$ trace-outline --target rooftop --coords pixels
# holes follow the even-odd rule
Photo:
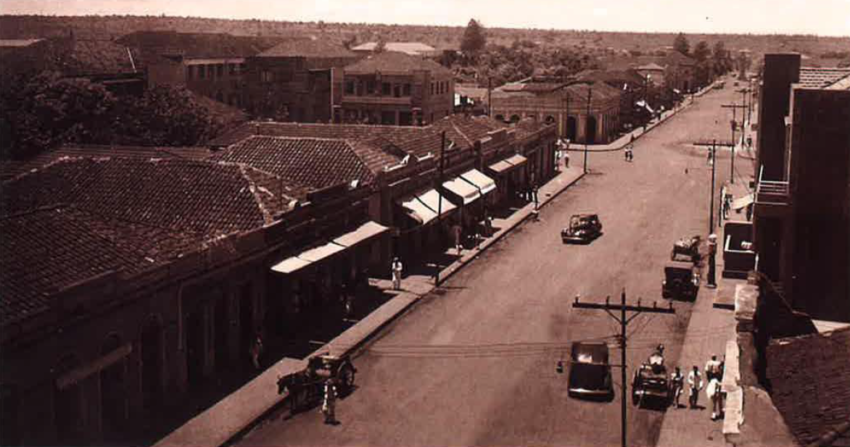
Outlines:
[[[800,79],[799,83],[806,88],[830,88],[837,84],[840,86],[847,84],[849,78],[850,80],[850,67],[846,68],[826,68],[800,67]]]
[[[140,54],[138,64],[144,66],[160,61],[162,56],[179,57],[194,59],[244,58],[258,54],[274,46],[280,42],[282,38],[274,37],[237,36],[224,33],[180,33],[172,31],[138,31],[126,35],[116,40],[119,44],[137,50]]]
[[[429,55],[437,51],[434,47],[418,42],[388,42],[384,44],[384,51],[402,52],[411,55]],[[352,48],[352,51],[373,52],[378,45],[378,42],[367,42]]]
[[[424,58],[420,56],[412,56],[404,53],[391,51],[387,51],[380,53],[371,55],[366,58],[345,67],[344,70],[346,74],[373,74],[377,72],[389,74],[393,73],[410,74],[415,71],[428,71],[433,74],[436,73],[449,75],[453,74],[450,70],[435,62]]]
[[[107,40],[88,40],[69,38],[56,38],[37,41],[29,45],[16,47],[4,53],[2,57],[3,70],[19,73],[54,71],[66,76],[77,76],[134,73],[138,71],[138,67],[134,65],[134,58],[138,57],[138,52],[129,50],[126,46]]]
[[[301,39],[292,39],[280,43],[271,48],[259,53],[256,57],[272,58],[279,57],[331,58],[353,58],[357,56],[356,54],[339,45],[334,44],[325,40]]]
[[[801,444],[805,445],[816,441],[841,425],[850,422],[850,369],[847,364],[850,357],[850,328],[843,328],[829,332],[775,340],[771,341],[767,348],[767,376],[771,385],[771,398],[793,434]]]

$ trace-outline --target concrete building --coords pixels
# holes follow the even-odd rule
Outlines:
[[[758,254],[757,269],[771,281],[772,289],[795,308],[817,319],[850,322],[850,125],[850,69],[800,68],[800,54],[769,54],[765,56],[764,74],[760,97],[754,222],[755,247]]]
[[[494,118],[508,122],[517,122],[525,118],[546,123],[557,124],[559,136],[578,143],[603,144],[614,140],[620,130],[621,91],[610,86],[603,82],[586,83],[538,82],[528,80],[502,86],[493,91],[491,97],[491,113]]]
[[[362,57],[339,46],[322,40],[302,39],[294,39],[282,43],[247,59],[247,72],[245,76],[247,89],[248,103],[247,108],[257,116],[270,118],[280,121],[287,121],[311,123],[327,123],[332,119],[333,105],[342,102],[342,91],[343,67],[352,63]]]
[[[452,114],[454,97],[454,83],[452,71],[430,60],[398,52],[383,52],[369,57],[344,68],[344,83],[341,102],[335,113],[334,121],[338,123],[360,123],[407,126],[428,124]]]

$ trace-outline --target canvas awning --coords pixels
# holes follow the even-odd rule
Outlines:
[[[463,205],[466,205],[471,203],[478,199],[481,195],[477,187],[459,177],[443,182],[443,187],[450,191],[462,199]]]
[[[457,208],[443,196],[441,205],[440,202],[441,195],[436,190],[432,189],[423,193],[406,197],[396,202],[405,209],[410,217],[424,225],[428,223],[437,217],[437,210],[440,209],[443,216]]]
[[[745,208],[754,202],[754,195],[749,193],[748,195],[735,199],[732,203],[732,209],[737,211],[738,210]]]
[[[479,171],[474,169],[461,174],[460,178],[475,186],[479,191],[481,195],[485,195],[490,192],[496,189],[496,184],[494,180]]]
[[[494,164],[488,166],[489,169],[499,174],[509,171],[527,162],[527,158],[519,154],[517,154]]]
[[[345,234],[333,240],[334,243],[346,247],[351,247],[359,243],[370,239],[386,232],[390,229],[372,221],[370,221],[363,224],[355,230]]]
[[[311,262],[317,262],[339,252],[347,248],[333,242],[328,243],[308,250],[298,255],[300,259]]]
[[[311,264],[311,262],[300,259],[294,256],[289,258],[288,258],[272,267],[272,270],[279,273],[289,274],[299,270]]]

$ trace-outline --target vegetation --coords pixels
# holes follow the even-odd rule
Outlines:
[[[461,43],[461,51],[475,57],[485,48],[487,42],[484,29],[475,19],[471,19],[468,24],[465,31]]]
[[[159,86],[148,90],[140,97],[130,95],[120,96],[113,94],[102,85],[82,78],[73,79],[62,78],[54,73],[43,73],[27,79],[19,78],[3,84],[0,94],[0,143],[2,158],[24,159],[43,151],[67,143],[144,145],[149,146],[188,146],[197,144],[213,136],[223,124],[211,115],[207,108],[197,103],[193,94],[182,88]]]
[[[688,40],[683,33],[680,32],[675,38],[673,44],[673,49],[684,55],[688,55],[690,50],[690,45]]]

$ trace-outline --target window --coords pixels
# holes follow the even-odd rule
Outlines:
[[[382,95],[388,96],[391,95],[391,84],[389,83],[382,83]]]
[[[261,73],[261,82],[264,83],[270,83],[272,80],[272,73],[268,70],[263,70]]]
[[[430,87],[430,94],[433,95],[435,94],[435,86],[434,82],[431,82]]]
[[[231,76],[236,74],[236,64],[229,63],[227,64],[228,68],[228,71]]]
[[[403,85],[403,96],[407,97],[411,96],[411,84],[407,83]]]
[[[198,65],[198,78],[201,79],[205,79],[205,66],[203,65]]]
[[[355,82],[352,80],[346,80],[345,83],[345,91],[344,89],[345,94],[350,95],[354,95],[355,91]]]
[[[238,67],[238,71],[244,73],[246,70],[246,64],[244,63],[240,63]]]
[[[396,84],[396,85],[393,86],[393,96],[399,98],[397,97],[401,97],[401,89],[402,91],[401,85]]]
[[[375,89],[376,85],[374,80],[367,80],[366,85],[366,94],[371,95],[375,94]]]
[[[216,76],[219,78],[223,77],[224,73],[224,65],[222,64],[217,64],[216,67]]]
[[[194,66],[189,65],[188,67],[187,65],[187,80],[192,80],[194,77]]]

